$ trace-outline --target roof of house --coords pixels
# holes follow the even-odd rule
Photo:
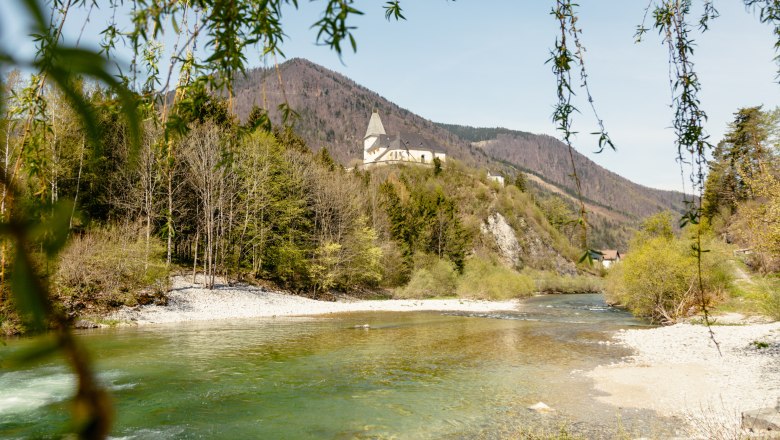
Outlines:
[[[622,257],[618,250],[602,250],[599,252],[601,252],[603,256],[603,260],[616,260]]]

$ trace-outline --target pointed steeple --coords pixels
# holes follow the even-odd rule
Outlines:
[[[374,109],[371,116],[364,139],[374,136],[385,135],[386,133],[379,115],[378,110]]]

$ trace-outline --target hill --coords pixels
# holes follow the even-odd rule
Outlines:
[[[297,132],[315,152],[325,146],[337,161],[347,166],[362,160],[362,137],[372,110],[378,110],[388,133],[410,132],[419,134],[454,158],[473,166],[513,176],[522,171],[528,173],[531,186],[545,197],[555,194],[573,207],[574,188],[567,147],[553,137],[499,128],[480,128],[434,123],[403,108],[344,76],[303,59],[292,59],[274,68],[251,70],[235,84],[234,109],[240,118],[245,119],[254,105],[268,109],[274,122],[279,124],[281,117],[277,107],[286,101],[299,115],[294,127]],[[575,152],[575,162],[583,184],[584,194],[589,210],[593,212],[590,219],[595,232],[594,246],[608,248],[624,248],[632,229],[641,218],[662,210],[682,211],[683,194],[644,187],[601,167],[583,155]]]
[[[294,127],[297,132],[315,152],[326,146],[335,159],[345,165],[358,160],[362,161],[362,141],[369,118],[374,108],[380,112],[384,126],[389,134],[396,134],[400,132],[416,133],[422,136],[430,143],[438,146],[450,156],[467,162],[475,166],[487,166],[491,161],[484,152],[445,129],[391,102],[374,92],[337,73],[303,59],[292,59],[280,65],[278,75],[274,68],[250,70],[245,78],[237,81],[235,87],[234,110],[243,121],[254,105],[271,110],[272,120],[277,123],[281,122],[281,114],[275,109],[286,101],[300,115]]]
[[[540,135],[501,128],[478,128],[446,124],[437,124],[482,150],[490,157],[507,163],[533,174],[558,187],[565,188],[571,193],[574,186],[568,148],[564,143],[548,135]],[[582,183],[583,195],[588,201],[634,218],[642,218],[664,210],[668,210],[681,212],[684,208],[682,201],[682,194],[678,192],[660,190],[639,185],[615,173],[605,169],[583,155],[576,153],[574,157],[577,171]]]

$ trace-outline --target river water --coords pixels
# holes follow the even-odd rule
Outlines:
[[[614,362],[630,352],[605,342],[617,329],[644,325],[626,313],[607,307],[600,295],[557,295],[530,298],[521,312],[484,314],[426,313],[354,313],[311,318],[262,319],[121,328],[78,332],[80,339],[89,347],[103,382],[112,390],[117,415],[113,433],[114,438],[226,439],[479,438],[515,437],[530,431],[556,430],[561,426],[588,437],[658,435],[669,422],[650,414],[598,404],[590,382],[580,374],[599,364]],[[69,426],[68,398],[74,391],[74,377],[58,358],[12,371],[0,365],[0,438],[55,438]],[[1,360],[35,342],[21,338],[0,346]],[[525,408],[541,400],[556,411],[541,415]]]

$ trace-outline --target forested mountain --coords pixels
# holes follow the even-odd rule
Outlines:
[[[276,124],[282,120],[278,106],[286,101],[300,116],[295,123],[295,130],[315,152],[325,146],[337,161],[347,166],[362,159],[362,137],[372,110],[377,108],[388,133],[409,132],[420,134],[455,158],[474,166],[504,173],[512,177],[521,170],[536,176],[534,187],[541,192],[560,194],[570,206],[575,193],[566,146],[552,137],[498,128],[478,128],[434,123],[398,106],[372,91],[337,73],[303,59],[292,59],[274,68],[252,70],[235,84],[234,111],[244,120],[254,106],[270,109],[271,118]],[[663,210],[682,211],[682,193],[645,188],[603,168],[579,153],[574,153],[578,173],[582,179],[585,199],[592,213],[591,220],[596,233],[594,245],[600,247],[621,247],[625,245],[631,230],[639,219]]]
[[[374,109],[378,110],[388,135],[406,132],[419,134],[451,156],[477,166],[487,165],[490,161],[485,153],[443,128],[391,102],[374,92],[337,73],[303,59],[293,59],[280,65],[278,73],[273,69],[253,69],[243,78],[236,81],[235,89],[234,110],[242,120],[248,116],[253,106],[270,109],[272,121],[277,125],[282,121],[278,106],[286,101],[299,116],[294,127],[297,134],[303,138],[315,152],[326,146],[333,157],[342,164],[347,165],[356,160],[362,161],[362,143],[369,117]]]
[[[532,173],[557,186],[571,190],[574,186],[568,148],[564,143],[548,135],[540,135],[501,128],[481,128],[444,124],[437,124],[484,151],[491,157],[511,164],[525,171]],[[582,182],[583,194],[586,199],[594,203],[634,217],[642,218],[664,210],[683,211],[682,195],[678,192],[660,190],[642,186],[601,167],[583,155],[576,153],[575,160],[578,174]]]

